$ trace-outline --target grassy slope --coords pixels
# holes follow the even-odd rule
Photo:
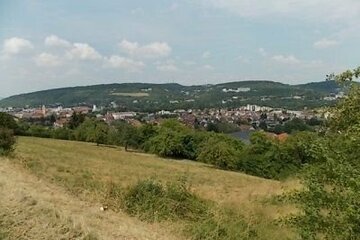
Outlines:
[[[42,179],[44,179],[61,186],[72,193],[90,202],[97,202],[101,201],[102,190],[107,183],[112,182],[124,187],[134,184],[139,180],[151,177],[165,181],[174,181],[182,177],[186,176],[192,187],[193,191],[203,198],[209,199],[228,207],[230,206],[239,210],[252,221],[259,225],[259,231],[267,235],[267,239],[286,239],[292,236],[288,230],[273,226],[270,222],[289,209],[285,207],[273,206],[266,204],[262,200],[281,192],[283,187],[290,184],[253,177],[242,174],[214,169],[206,165],[188,161],[177,161],[159,158],[155,156],[139,153],[130,153],[118,148],[98,147],[93,144],[86,143],[22,137],[18,142],[15,160],[25,166]]]
[[[140,221],[125,214],[111,211],[102,212],[100,209],[101,204],[79,199],[70,194],[60,187],[38,178],[30,173],[21,166],[13,164],[6,159],[0,159],[0,239],[12,240],[23,239],[76,239],[89,240],[108,239],[131,240],[140,239],[159,240],[179,240],[174,237],[169,237],[169,232],[156,224],[147,224]]]

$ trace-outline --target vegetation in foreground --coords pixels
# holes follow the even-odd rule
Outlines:
[[[322,138],[312,143],[310,151],[311,156],[316,160],[317,164],[309,166],[305,174],[301,176],[303,187],[287,196],[288,201],[296,204],[300,212],[288,218],[287,222],[298,230],[302,239],[360,239],[360,208],[360,169],[359,160],[360,154],[359,150],[360,142],[360,87],[354,83],[348,97],[339,103],[333,111],[333,115],[331,119],[329,127]],[[336,77],[341,82],[350,82],[360,77],[360,67],[343,73]]]
[[[42,179],[50,181],[63,187],[72,194],[80,198],[94,203],[101,202],[112,210],[123,211],[146,221],[156,221],[161,220],[159,224],[170,225],[172,230],[181,238],[183,231],[190,233],[187,237],[195,239],[211,239],[207,236],[219,235],[217,239],[227,239],[232,235],[235,240],[239,236],[257,236],[249,239],[265,239],[269,236],[274,239],[291,239],[292,233],[289,229],[276,226],[273,221],[287,211],[287,207],[264,204],[261,199],[270,198],[275,194],[280,193],[283,186],[280,182],[253,177],[243,174],[218,170],[207,165],[186,161],[165,160],[152,155],[124,151],[120,149],[87,143],[35,138],[20,137],[14,158],[10,160],[23,166]],[[186,176],[187,182],[178,181]],[[244,231],[236,230],[240,225]]]
[[[358,150],[360,139],[359,125],[360,87],[354,84],[347,98],[340,102],[334,110],[329,126],[319,135],[300,134],[282,144],[258,134],[254,135],[250,145],[245,147],[233,139],[218,135],[207,135],[196,144],[200,135],[194,134],[192,139],[185,133],[193,133],[172,122],[168,122],[153,131],[153,135],[140,145],[144,149],[162,156],[182,157],[186,155],[191,159],[201,160],[202,156],[217,166],[226,169],[250,170],[255,175],[268,177],[264,169],[279,175],[269,175],[274,178],[280,177],[284,169],[294,174],[293,168],[301,167],[306,171],[301,174],[302,186],[283,198],[290,204],[295,204],[294,214],[284,218],[286,223],[296,229],[302,239],[359,239],[360,234],[359,225],[360,218],[359,203],[359,177]],[[246,224],[246,214],[239,215],[236,219],[245,219],[244,222],[231,221],[231,212],[236,212],[238,208],[227,213],[226,207],[222,202],[219,212],[210,204],[193,194],[181,185],[163,184],[149,181],[141,182],[125,191],[120,185],[116,184],[115,196],[106,191],[108,186],[90,171],[86,171],[81,175],[75,174],[75,179],[64,178],[71,170],[59,167],[50,159],[43,161],[31,158],[20,158],[19,162],[39,176],[61,184],[76,194],[88,194],[98,200],[105,196],[130,214],[141,217],[145,220],[170,220],[184,224],[193,220],[195,228],[189,228],[193,239],[207,239],[209,235],[214,239],[236,239],[240,238],[261,239],[275,233],[271,229],[276,228],[278,234],[285,230],[285,238],[291,235],[288,229],[280,228],[273,225],[274,218],[268,218],[268,223],[263,219],[258,223]],[[84,141],[92,141],[99,144],[98,139],[104,140],[107,135],[102,126],[85,122],[95,130],[86,133]],[[360,77],[360,68],[340,74],[337,79],[347,82]],[[139,143],[130,137],[125,137],[125,146]],[[242,152],[251,159],[244,158],[238,159]],[[267,228],[259,227],[263,222]],[[201,145],[204,139],[207,144]],[[62,172],[57,176],[56,171]],[[219,213],[226,214],[219,217]],[[243,232],[238,229],[247,229]],[[77,130],[84,126],[81,124]],[[150,135],[144,135],[145,139]],[[256,205],[256,201],[250,203]],[[231,229],[237,229],[234,233]],[[130,136],[123,134],[119,136]]]
[[[14,150],[14,146],[16,142],[16,140],[14,135],[15,131],[18,127],[14,119],[10,116],[4,113],[0,113],[0,156],[8,155]]]

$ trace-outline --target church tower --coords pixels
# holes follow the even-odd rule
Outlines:
[[[41,109],[43,117],[47,116],[46,115],[46,109],[45,105],[42,105],[42,109]]]

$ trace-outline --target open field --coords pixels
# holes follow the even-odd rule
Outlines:
[[[49,211],[53,213],[49,218],[56,218],[57,214],[61,220],[55,222],[60,226],[53,225],[55,229],[66,226],[67,234],[79,234],[79,239],[89,236],[100,236],[99,239],[183,239],[176,222],[166,222],[151,224],[145,223],[130,217],[121,212],[106,211],[106,215],[99,211],[106,187],[110,183],[118,185],[125,188],[134,184],[140,180],[151,178],[163,181],[174,181],[186,177],[192,191],[201,197],[213,201],[221,206],[232,208],[246,216],[247,220],[257,226],[259,233],[263,235],[262,239],[292,239],[293,235],[289,229],[282,228],[273,224],[273,220],[292,209],[288,207],[270,205],[266,199],[282,192],[283,187],[292,186],[293,182],[282,183],[277,181],[266,180],[238,173],[214,169],[207,165],[189,161],[169,160],[146,154],[126,152],[121,149],[80,142],[61,141],[57,140],[21,137],[18,141],[15,157],[10,160],[1,159],[0,164],[1,177],[0,186],[1,195],[6,196],[7,200],[0,204],[0,210],[6,213],[17,209],[24,214],[23,210],[30,208],[37,217],[41,226],[42,218],[46,218]],[[3,224],[4,213],[0,218],[0,231]],[[13,194],[21,197],[11,197]],[[26,210],[29,215],[33,212]],[[25,195],[26,202],[22,201]]]

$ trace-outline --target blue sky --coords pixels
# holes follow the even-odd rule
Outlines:
[[[187,85],[258,79],[267,79],[291,84],[323,80],[326,73],[337,72],[359,65],[360,15],[360,1],[356,0],[186,0],[179,1],[173,0],[134,0],[130,1],[120,0],[61,0],[0,0],[0,79],[1,83],[0,96],[4,97],[19,93],[58,87],[120,82],[151,82],[155,83],[176,82]]]

